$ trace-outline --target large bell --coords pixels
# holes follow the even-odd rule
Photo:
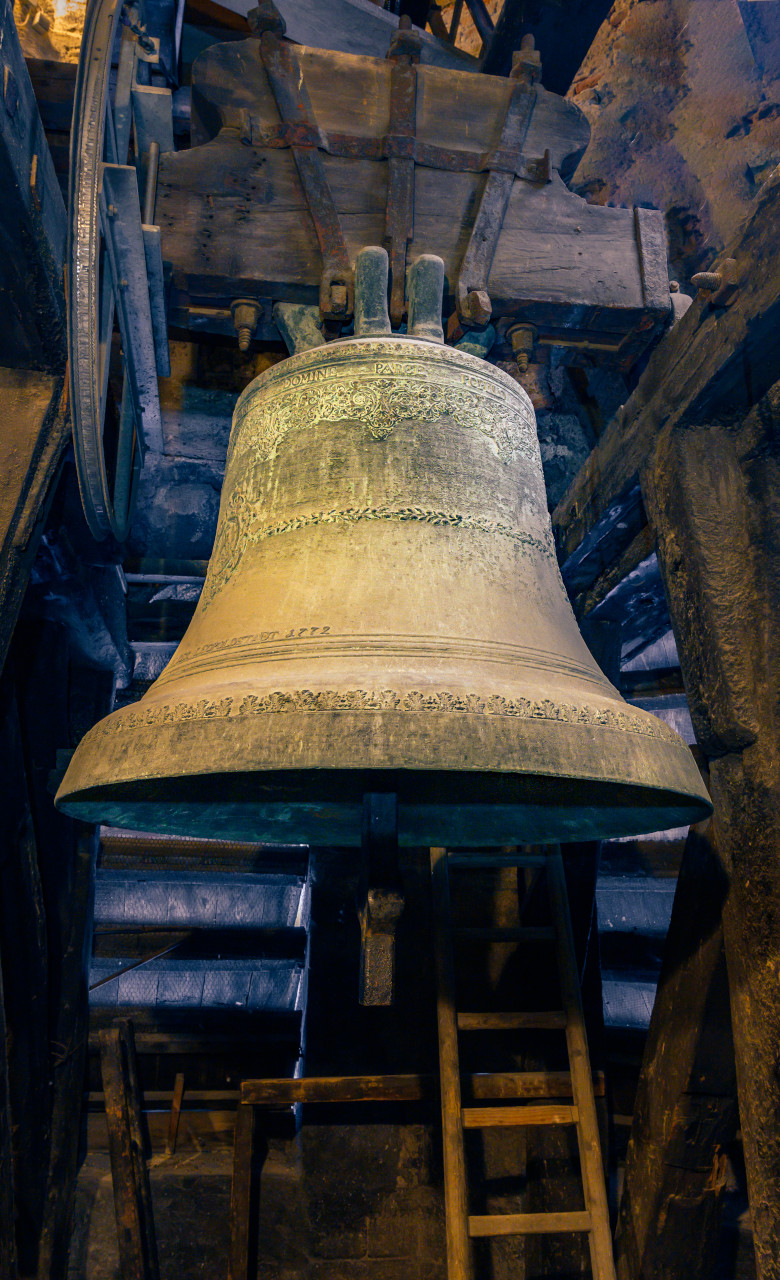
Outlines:
[[[421,337],[439,325],[410,315],[410,337],[391,336],[386,318],[372,319],[358,297],[357,337],[307,350],[266,371],[246,389],[236,406],[214,551],[197,611],[171,663],[138,704],[113,713],[91,730],[76,751],[56,802],[78,818],[171,833],[335,845],[360,844],[362,794],[396,791],[402,844],[468,846],[606,837],[654,830],[701,819],[711,806],[686,743],[660,720],[626,704],[598,668],[579,634],[556,564],[532,404],[517,382],[485,361]]]

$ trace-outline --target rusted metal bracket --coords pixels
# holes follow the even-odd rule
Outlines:
[[[533,77],[527,73],[524,63],[518,66],[499,141],[489,165],[489,173],[483,190],[467,247],[463,257],[456,287],[456,306],[461,323],[468,326],[483,326],[489,323],[493,311],[487,288],[490,270],[514,183],[515,174],[522,161],[522,152],[536,102],[536,94]]]
[[[393,36],[387,57],[391,64],[389,115],[389,131],[384,140],[384,151],[388,158],[388,171],[385,241],[389,253],[391,276],[390,317],[392,325],[400,327],[405,315],[405,287],[407,250],[414,232],[414,186],[417,78],[416,65],[420,59],[422,39],[412,28],[411,19],[403,15]]]
[[[361,934],[361,952],[359,998],[362,1005],[385,1006],[393,1003],[395,964],[396,928],[404,907],[404,902],[398,867],[398,835],[397,796],[393,794],[371,793],[363,797],[363,825],[362,838],[363,870],[358,905]]]
[[[301,68],[289,47],[278,39],[279,16],[272,4],[266,4],[253,12],[253,30],[260,35],[260,54],[282,123],[286,126],[296,167],[322,255],[323,265],[319,294],[320,315],[323,321],[343,324],[351,319],[354,309],[354,277],[342,228],[319,151],[323,141],[314,113]]]

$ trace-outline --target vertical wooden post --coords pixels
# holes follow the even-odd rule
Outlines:
[[[79,824],[75,854],[75,871],[73,876],[71,929],[60,967],[60,999],[56,1035],[58,1053],[53,1066],[55,1088],[48,1176],[47,1202],[39,1253],[38,1274],[41,1280],[58,1277],[66,1273],[78,1163],[80,1121],[88,1038],[89,1018],[87,976],[92,944],[95,868],[98,840],[95,830]]]
[[[228,1280],[256,1280],[258,1263],[260,1168],[266,1143],[262,1142],[257,1108],[247,1103],[238,1103],[234,1139],[234,1155],[230,1210],[230,1228]]]
[[[166,1147],[166,1154],[170,1156],[175,1153],[181,1109],[184,1095],[185,1078],[183,1073],[177,1073],[175,1077]]]
[[[437,1010],[441,1097],[445,1208],[448,1270],[448,1280],[470,1280],[472,1270],[470,1241],[468,1231],[468,1204],[464,1147],[462,1126],[455,973],[450,923],[451,919],[449,878],[446,849],[437,847],[430,850],[432,874],[435,954],[437,977]]]
[[[780,1280],[780,1133],[775,1118],[780,1112],[780,1081],[776,1070],[780,1025],[778,921],[780,910],[780,629],[776,620],[780,575],[780,386],[776,386],[740,423],[688,423],[665,429],[641,477],[643,499],[657,536],[657,548],[697,742],[709,759],[716,845],[729,884],[723,914],[740,1111],[759,1280]]]
[[[692,1280],[709,1280],[719,1253],[718,1211],[725,1180],[724,1149],[734,1136],[737,1122],[736,1085],[721,915],[727,883],[711,840],[711,823],[690,830],[686,843],[638,1087],[615,1245],[619,1280],[634,1280],[673,1272]]]
[[[148,1170],[146,1161],[141,1108],[132,1026],[127,1020],[120,1020],[116,1026],[99,1032],[102,1077],[104,1091],[122,1280],[160,1280]]]
[[[547,874],[551,908],[556,932],[556,949],[564,1008],[567,1016],[566,1036],[574,1100],[579,1112],[577,1131],[585,1205],[591,1216],[589,1239],[594,1280],[615,1280],[608,1204],[603,1169],[599,1133],[572,928],[562,858],[558,851],[548,854]]]
[[[12,1122],[10,1104],[7,1047],[7,1031],[5,1017],[2,971],[0,968],[0,1277],[4,1280],[16,1280],[17,1268],[13,1149],[12,1144]]]

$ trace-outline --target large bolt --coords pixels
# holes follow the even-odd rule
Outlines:
[[[691,284],[700,291],[710,295],[710,301],[713,306],[727,306],[732,302],[739,286],[739,275],[736,260],[729,258],[722,260],[717,269],[698,273],[691,278]]]
[[[531,324],[524,323],[515,325],[509,330],[507,334],[514,353],[518,369],[521,374],[527,371],[537,335],[537,329]]]
[[[231,309],[234,326],[238,336],[238,344],[240,352],[246,353],[249,349],[254,331],[261,315],[261,307],[253,300],[239,299],[232,302]]]

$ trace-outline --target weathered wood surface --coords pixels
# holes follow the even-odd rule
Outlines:
[[[259,1114],[253,1106],[242,1103],[237,1107],[235,1121],[233,1171],[231,1188],[228,1280],[255,1280],[257,1275],[258,1255],[260,1177],[266,1147]]]
[[[52,1069],[54,1092],[47,1184],[47,1199],[42,1229],[38,1263],[38,1280],[55,1280],[66,1273],[79,1158],[80,1123],[89,1023],[87,980],[92,929],[92,911],[94,899],[94,878],[97,838],[91,830],[81,827],[78,837],[72,886],[69,935],[59,968],[60,978],[55,1040],[56,1047]]]
[[[26,588],[30,569],[37,550],[56,476],[70,433],[68,417],[62,397],[63,378],[29,370],[0,368],[0,417],[3,427],[0,437],[0,671],[5,660]]]
[[[690,831],[683,858],[638,1088],[616,1239],[618,1280],[641,1280],[650,1276],[679,1275],[691,1280],[709,1280],[716,1260],[719,1242],[718,1215],[725,1179],[725,1151],[735,1133],[737,1121],[736,1084],[721,913],[728,886],[707,825]]]
[[[65,359],[65,314],[63,280],[66,233],[65,207],[17,34],[12,5],[5,0],[0,11],[0,78],[3,88],[3,108],[0,112],[0,251],[3,267],[3,303],[0,313],[0,364],[62,371]]]
[[[567,562],[599,532],[600,525],[620,524],[625,501],[636,493],[638,473],[648,459],[664,425],[706,420],[707,415],[728,406],[748,406],[764,395],[780,376],[780,348],[775,340],[780,318],[780,273],[777,268],[776,233],[780,187],[780,175],[776,175],[761,189],[753,215],[723,253],[738,262],[740,286],[730,307],[713,309],[706,295],[699,294],[685,315],[657,347],[630,398],[607,427],[590,456],[553,513],[552,521],[565,575]],[[637,530],[631,527],[622,545],[617,541],[611,552],[616,560]],[[577,583],[579,591],[589,586],[605,565],[595,563],[591,580]]]
[[[175,289],[195,302],[219,306],[241,289],[255,296],[315,302],[323,263],[291,151],[262,145],[263,131],[277,129],[278,117],[254,40],[211,47],[198,59],[193,90],[193,149],[161,156],[157,207],[165,259],[173,266]],[[528,161],[550,151],[551,182],[516,178],[487,284],[496,315],[518,313],[538,325],[544,340],[583,343],[632,359],[670,313],[661,214],[589,205],[563,184],[587,142],[588,128],[577,108],[539,88],[524,148]],[[512,82],[429,68],[418,68],[416,137],[427,144],[469,152],[477,169],[499,139]],[[381,139],[389,130],[390,65],[382,61],[298,49],[325,148],[329,132]],[[415,169],[414,227],[411,255],[432,251],[444,258],[448,290],[452,294],[486,178],[485,172],[453,172],[417,165]],[[388,162],[333,154],[319,152],[351,259],[366,243],[381,243],[385,232]]]
[[[241,1100],[254,1105],[277,1106],[307,1103],[428,1100],[436,1095],[437,1083],[433,1076],[411,1074],[402,1076],[310,1077],[244,1081],[241,1086]],[[462,1078],[461,1086],[476,1099],[541,1098],[572,1097],[571,1079],[568,1072],[539,1072],[469,1073]],[[603,1074],[594,1079],[594,1091],[600,1096],[604,1096],[605,1084]]]
[[[25,772],[16,693],[7,671],[0,687],[0,758],[3,762],[0,800],[0,935],[9,1075],[9,1096],[13,1127],[13,1175],[8,1167],[0,1171],[0,1178],[13,1177],[17,1247],[21,1274],[35,1273],[37,1263],[37,1249],[46,1199],[46,1175],[50,1137],[51,1077],[49,1050],[49,992],[46,918],[38,861],[38,852]]]
[[[456,977],[451,928],[452,917],[447,852],[444,847],[430,849],[433,899],[434,950],[437,984],[437,1011],[444,1181],[445,1224],[448,1280],[470,1280],[473,1270],[468,1228],[468,1191],[462,1119],[456,992]]]
[[[687,420],[665,426],[652,461],[642,472],[645,505],[658,536],[658,550],[697,741],[709,758],[715,839],[729,887],[723,911],[740,1109],[759,1280],[777,1280],[780,1275],[780,1091],[776,1065],[780,1028],[778,921],[780,917],[780,639],[777,618],[780,583],[780,389],[777,385],[744,419],[708,422],[705,413],[712,405],[714,374],[710,367],[710,380],[689,403]],[[766,340],[765,363],[758,364],[756,344],[767,314],[778,315],[778,304],[765,294],[766,308],[759,321],[737,316],[738,354],[752,368],[754,385],[760,385],[780,359],[776,343]],[[756,272],[743,287],[752,293],[773,276]],[[765,215],[780,185],[777,180],[760,206]]]
[[[131,1023],[125,1022],[100,1033],[101,1060],[111,1161],[121,1276],[123,1280],[159,1280],[159,1273],[149,1177],[142,1124],[141,1104]]]
[[[398,26],[398,19],[370,0],[334,0],[324,6],[320,0],[280,0],[278,7],[286,22],[288,38],[302,44],[354,54],[367,54],[380,59],[385,57],[390,41]],[[422,38],[421,63],[446,67],[461,67],[475,72],[479,72],[479,61],[468,54],[416,27],[414,31]],[[229,4],[244,12],[253,6],[250,0],[228,0]]]
[[[592,1085],[592,1079],[575,945],[562,858],[558,852],[550,856],[547,868],[548,889],[552,914],[557,934],[557,961],[563,1001],[567,1017],[566,1038],[576,1112],[577,1136],[585,1207],[590,1216],[589,1243],[593,1275],[600,1280],[615,1280],[609,1216],[598,1121]]]
[[[5,1280],[16,1280],[17,1270],[15,1202],[15,1191],[13,1171],[13,1122],[11,1112],[9,1063],[8,1058],[8,1030],[6,1022],[3,975],[0,967],[0,1275]]]

